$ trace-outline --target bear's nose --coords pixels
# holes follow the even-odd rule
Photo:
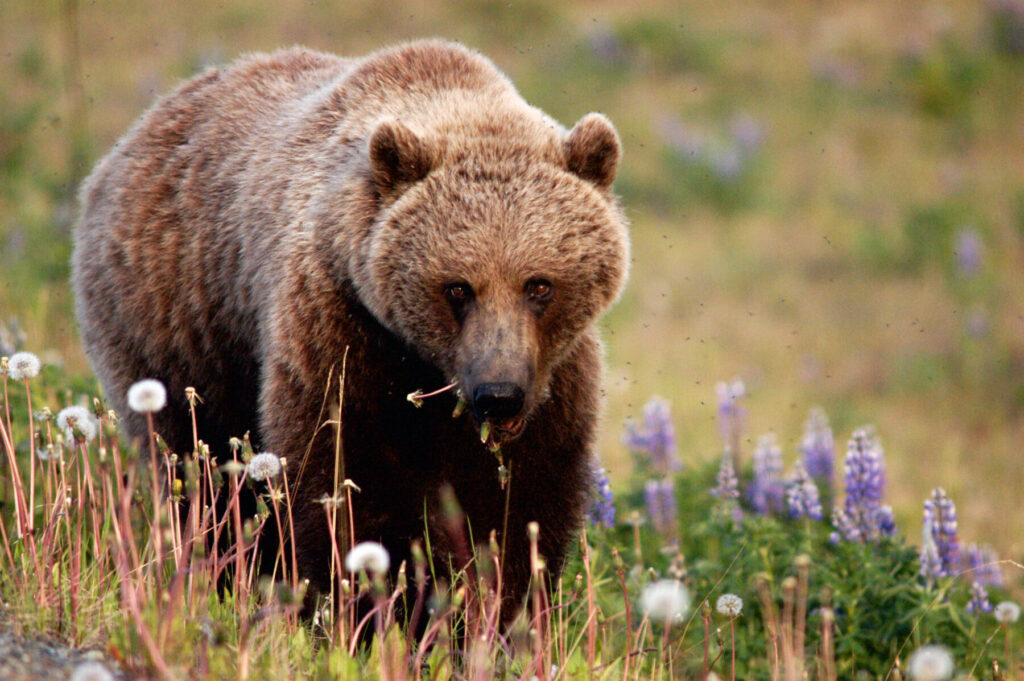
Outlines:
[[[508,382],[481,383],[473,389],[473,412],[478,420],[501,420],[510,419],[518,415],[523,408],[525,397],[524,390],[514,383]]]

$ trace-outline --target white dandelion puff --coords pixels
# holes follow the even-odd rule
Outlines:
[[[743,600],[740,596],[730,593],[721,595],[717,600],[716,605],[717,611],[721,614],[730,617],[736,617],[741,613],[743,605]]]
[[[76,666],[71,677],[71,681],[114,681],[114,675],[102,664],[95,661],[86,661]]]
[[[681,582],[674,580],[658,580],[646,586],[640,598],[640,605],[642,610],[653,620],[672,623],[681,621],[689,611],[691,603],[691,597],[688,590]]]
[[[63,431],[68,442],[76,442],[81,441],[88,442],[94,439],[97,433],[97,424],[95,419],[87,408],[80,406],[69,406],[59,412],[56,421],[57,426]]]
[[[997,604],[993,611],[993,615],[1000,624],[1009,624],[1017,622],[1019,618],[1021,610],[1020,606],[1016,602],[1010,601],[1004,601]]]
[[[918,681],[944,681],[951,678],[954,666],[952,656],[947,648],[940,645],[928,645],[920,648],[911,655],[908,664],[908,671],[911,679]]]
[[[128,406],[137,413],[150,413],[160,411],[166,404],[167,395],[165,386],[158,379],[143,379],[131,385],[127,394]]]
[[[34,354],[29,352],[19,352],[12,355],[9,359],[8,374],[11,379],[17,381],[34,378],[38,375],[41,367],[40,359]]]
[[[386,573],[390,565],[390,558],[388,552],[381,544],[374,542],[363,542],[353,547],[347,555],[345,561],[346,569],[352,573],[363,571],[377,575]]]
[[[253,456],[248,463],[246,467],[248,477],[253,480],[260,481],[276,478],[280,474],[282,469],[281,460],[277,455],[270,453],[261,453]]]

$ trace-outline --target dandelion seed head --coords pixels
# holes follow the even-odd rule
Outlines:
[[[376,575],[382,575],[387,572],[390,565],[390,558],[388,552],[381,544],[374,542],[363,542],[353,547],[346,556],[345,563],[347,571],[355,573],[363,571]]]
[[[63,431],[66,441],[73,442],[81,441],[88,442],[94,439],[97,433],[97,422],[89,410],[81,406],[69,406],[59,412],[56,421],[57,426]]]
[[[911,679],[918,681],[943,681],[951,678],[954,666],[952,656],[946,647],[938,645],[928,645],[920,648],[911,655],[908,664],[908,671]]]
[[[247,475],[250,479],[257,481],[262,481],[275,478],[280,474],[282,469],[281,460],[277,455],[265,452],[253,456],[248,463],[246,467]]]
[[[8,375],[12,380],[17,381],[34,378],[38,375],[41,367],[40,359],[34,354],[29,352],[19,352],[14,354],[9,358],[8,371]]]
[[[76,666],[73,671],[71,677],[71,681],[114,681],[114,677],[104,664],[94,661],[86,661]]]
[[[166,404],[166,389],[162,383],[155,379],[143,379],[130,386],[127,395],[129,407],[137,413],[150,413],[160,411]]]
[[[647,585],[641,595],[640,604],[642,611],[648,615],[652,620],[664,622],[668,624],[681,621],[689,611],[691,604],[691,597],[689,591],[681,582],[674,580],[658,580]]]
[[[1009,624],[1017,622],[1019,618],[1021,609],[1017,603],[1012,601],[1003,601],[994,606],[993,615],[1000,624]]]
[[[736,617],[741,613],[743,605],[743,600],[739,595],[728,593],[719,597],[716,602],[716,610],[721,614],[730,617]]]

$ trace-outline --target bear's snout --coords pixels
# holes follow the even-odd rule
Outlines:
[[[473,401],[472,406],[474,414],[478,420],[504,421],[513,419],[519,415],[523,408],[525,401],[525,391],[515,383],[509,382],[495,382],[491,383],[481,383],[474,388],[472,395]]]

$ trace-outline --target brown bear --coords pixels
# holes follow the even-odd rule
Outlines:
[[[503,598],[517,606],[529,583],[527,523],[540,523],[540,551],[557,572],[581,523],[599,414],[603,357],[594,323],[620,293],[627,275],[628,227],[611,189],[621,152],[614,127],[600,114],[587,114],[569,131],[526,102],[488,59],[457,44],[424,40],[351,59],[300,49],[253,55],[196,76],[156,103],[97,166],[81,190],[82,214],[74,236],[73,279],[82,338],[104,388],[132,437],[145,437],[145,422],[126,408],[126,389],[139,378],[156,377],[168,386],[169,405],[156,416],[156,428],[174,451],[191,451],[192,435],[184,390],[193,385],[203,398],[199,435],[223,456],[228,438],[252,429],[256,446],[287,458],[299,569],[315,590],[329,589],[330,542],[322,496],[335,494],[335,434],[328,422],[343,377],[340,418],[344,474],[362,489],[354,497],[355,539],[381,541],[397,566],[427,527],[435,560],[448,565],[455,541],[442,530],[440,490],[450,485],[478,542],[495,530],[503,542]],[[441,387],[453,379],[468,408],[453,419],[454,394],[410,405],[409,393]],[[507,498],[495,457],[480,440],[483,429],[501,447],[508,474]]]

